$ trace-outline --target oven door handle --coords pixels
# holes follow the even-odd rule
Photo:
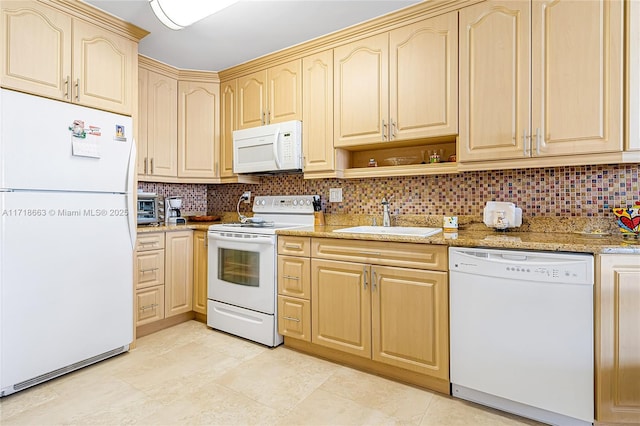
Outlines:
[[[209,234],[209,239],[217,241],[221,241],[237,243],[247,243],[251,244],[252,243],[270,245],[275,245],[273,241],[270,237],[262,237],[242,238],[228,237],[216,234]]]

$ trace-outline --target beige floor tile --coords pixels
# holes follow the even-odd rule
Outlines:
[[[270,407],[278,409],[290,409],[321,385],[339,366],[335,364],[296,352],[281,346],[252,358],[220,377],[216,382],[220,384],[243,394]]]
[[[407,424],[419,424],[433,397],[433,393],[387,379],[348,368],[344,367],[338,370],[319,388],[328,392],[354,401],[363,406],[377,410],[391,417],[398,419]]]
[[[469,402],[443,395],[434,395],[434,399],[428,408],[423,419],[421,426],[467,426],[471,425],[478,426],[526,426],[543,425],[537,422],[512,415],[485,407]]]
[[[198,322],[190,321],[139,339],[135,350],[7,397],[0,399],[0,421],[1,425],[154,425],[333,425],[512,426],[537,425],[537,423],[494,410],[364,373],[282,347],[269,348],[213,330]]]
[[[297,405],[291,412],[280,420],[279,425],[390,425],[403,424],[399,420],[387,415],[381,411],[362,405],[354,401],[324,390],[318,389],[311,394]]]

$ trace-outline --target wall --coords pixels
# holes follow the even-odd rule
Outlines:
[[[237,184],[215,185],[189,184],[170,184],[139,182],[139,189],[165,196],[175,195],[183,197],[183,212],[235,212],[239,197],[246,190],[251,190],[252,196],[261,195],[321,194],[324,212],[331,214],[379,214],[381,209],[380,202],[383,196],[393,196],[391,203],[392,211],[402,214],[435,215],[481,215],[486,201],[513,201],[522,208],[524,217],[554,216],[559,217],[612,217],[611,208],[630,205],[640,200],[639,165],[614,165],[470,172],[448,175],[343,180],[339,179],[306,180],[300,175],[287,175],[262,178],[262,183],[257,185]],[[329,188],[339,187],[343,188],[343,203],[328,203]],[[241,204],[241,212],[250,212],[249,205]]]

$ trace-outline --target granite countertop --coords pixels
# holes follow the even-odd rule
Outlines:
[[[406,242],[428,244],[436,244],[460,247],[478,247],[549,251],[580,252],[599,254],[612,253],[640,254],[640,240],[613,233],[605,236],[594,236],[590,234],[576,233],[522,232],[499,232],[489,229],[482,230],[474,229],[470,230],[460,229],[457,233],[451,234],[442,232],[430,237],[383,235],[345,233],[334,233],[333,230],[348,227],[346,226],[316,226],[310,227],[276,231],[278,235],[300,236],[381,241]]]
[[[209,227],[213,224],[221,223],[219,220],[214,222],[188,222],[184,225],[161,225],[157,226],[147,225],[137,225],[137,233],[169,232],[175,231],[190,230],[200,230],[207,231]]]
[[[498,232],[488,228],[474,216],[459,216],[460,228],[456,234],[440,233],[430,237],[336,233],[332,230],[360,225],[371,224],[372,217],[368,215],[326,215],[326,225],[275,231],[277,235],[303,236],[361,240],[405,242],[463,247],[475,247],[592,253],[596,254],[613,253],[640,254],[640,239],[623,236],[610,219],[572,218],[532,218],[525,221],[521,227],[509,232]],[[138,233],[153,232],[167,232],[191,229],[205,231],[213,224],[237,221],[237,213],[218,213],[222,220],[213,222],[188,222],[184,225],[137,226]],[[442,226],[442,216],[413,216],[405,215],[395,219],[394,225],[438,227]],[[560,228],[566,232],[554,232]]]

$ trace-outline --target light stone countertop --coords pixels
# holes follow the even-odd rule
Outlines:
[[[579,252],[599,254],[610,253],[640,254],[640,240],[633,238],[624,237],[619,233],[606,236],[592,236],[587,234],[573,233],[525,232],[498,232],[490,229],[480,230],[475,229],[469,230],[462,229],[453,234],[442,232],[430,237],[362,234],[348,233],[336,233],[332,230],[348,227],[346,226],[315,226],[311,227],[285,230],[278,230],[276,235],[300,236],[379,241],[385,241],[433,244],[461,247],[479,247],[547,251]]]
[[[461,247],[474,247],[592,253],[597,254],[613,253],[628,254],[640,254],[640,240],[632,237],[624,237],[611,221],[602,219],[576,218],[535,218],[525,221],[522,227],[512,231],[500,232],[488,228],[475,217],[462,215],[459,219],[461,228],[454,234],[440,233],[430,237],[339,233],[334,233],[333,230],[353,226],[371,224],[371,215],[326,215],[327,225],[276,231],[276,235],[283,235],[381,241],[405,242],[443,245]],[[164,226],[138,226],[137,233],[158,232],[167,232],[185,230],[208,230],[210,225],[223,222],[214,222],[189,222],[185,225]],[[406,216],[396,217],[394,225],[413,226],[442,227],[442,216]],[[236,222],[236,213],[221,213],[224,222]],[[589,234],[591,230],[604,231],[607,235]],[[565,232],[553,232],[559,229]]]

